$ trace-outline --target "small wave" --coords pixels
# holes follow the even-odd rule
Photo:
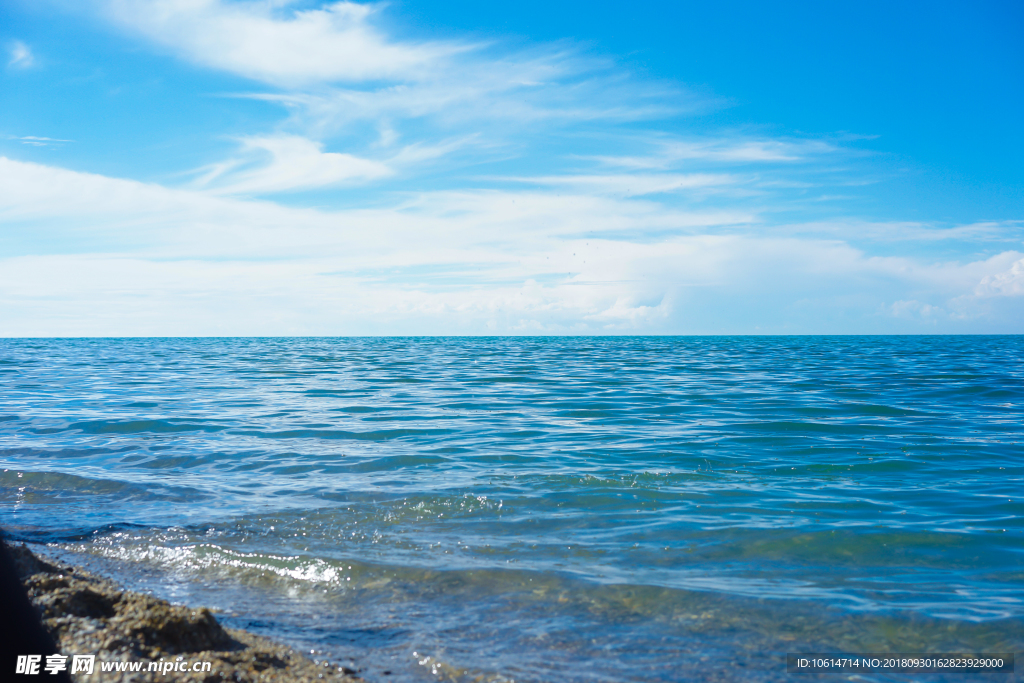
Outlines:
[[[429,455],[410,454],[404,455],[379,457],[347,465],[336,465],[331,467],[332,471],[360,473],[383,472],[415,467],[436,466],[447,463],[450,459],[437,455]]]
[[[214,432],[227,429],[223,426],[200,423],[176,422],[165,420],[133,420],[129,421],[100,420],[96,421],[77,422],[70,425],[65,430],[75,430],[89,434],[123,434],[191,432],[197,431],[206,432]]]
[[[398,429],[361,432],[342,430],[304,429],[300,430],[289,430],[273,432],[263,431],[244,431],[240,430],[235,433],[240,435],[271,439],[317,439],[340,440],[376,441],[385,441],[407,437],[428,436],[437,436],[451,434],[453,430],[443,429]]]
[[[98,446],[85,448],[35,448],[29,447],[0,449],[0,458],[41,458],[57,460],[87,458],[111,454],[122,453],[137,450],[137,446],[126,446],[115,448]]]
[[[102,538],[112,534],[132,530],[143,530],[149,528],[143,525],[128,523],[113,523],[115,524],[87,525],[60,527],[44,527],[14,524],[8,524],[3,527],[4,535],[13,541],[37,544],[72,544],[90,541],[95,538]]]
[[[181,486],[170,486],[153,482],[143,484],[103,478],[90,478],[62,472],[42,471],[30,471],[11,468],[0,470],[0,502],[37,505],[54,504],[67,504],[84,499],[99,505],[110,504],[123,505],[132,501],[142,501],[147,504],[167,501],[184,502],[198,502],[206,499],[211,495],[194,488]]]
[[[865,434],[876,434],[883,435],[887,433],[887,427],[882,425],[867,424],[850,421],[848,417],[834,422],[808,421],[765,421],[733,423],[728,426],[732,429],[780,434],[831,434],[842,435]]]

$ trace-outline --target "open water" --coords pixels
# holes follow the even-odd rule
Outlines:
[[[786,680],[786,652],[1024,652],[1024,337],[983,337],[764,337],[0,340],[0,524],[14,537],[168,599],[217,608],[222,620],[315,651],[313,656],[360,669],[368,682]],[[878,673],[857,680],[934,680],[929,677]]]

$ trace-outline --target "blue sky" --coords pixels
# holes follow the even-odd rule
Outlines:
[[[362,4],[279,0],[9,0],[0,6],[0,335],[699,334],[703,333],[1024,333],[1024,9],[1020,3],[517,2],[513,5],[459,1]]]

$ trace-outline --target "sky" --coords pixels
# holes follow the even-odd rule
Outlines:
[[[1020,2],[672,2],[413,0],[377,3],[294,0],[2,0],[0,12],[0,336],[135,336],[1023,333],[1024,313],[1024,7]]]

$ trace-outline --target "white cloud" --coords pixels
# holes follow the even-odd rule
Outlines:
[[[920,325],[922,312],[948,327],[969,314],[1014,325],[998,302],[1016,297],[977,297],[978,282],[1003,293],[1017,290],[1023,255],[1009,251],[982,261],[930,263],[910,258],[872,256],[838,240],[760,236],[742,230],[758,217],[743,213],[685,212],[647,200],[592,195],[577,187],[559,197],[553,190],[432,192],[412,195],[384,208],[336,211],[294,208],[87,174],[0,158],[0,214],[9,236],[29,233],[44,250],[25,248],[0,262],[0,334],[312,334],[590,332],[744,332],[775,323],[777,331],[893,331],[892,324]],[[892,313],[915,314],[901,323]],[[996,302],[984,310],[972,301]],[[726,225],[733,234],[715,234]],[[958,313],[943,317],[941,307]],[[889,314],[876,315],[883,303]]]
[[[10,136],[10,139],[17,140],[23,144],[38,147],[55,147],[60,145],[60,143],[72,142],[72,140],[35,136]]]
[[[291,111],[290,128],[314,139],[327,139],[357,123],[369,122],[383,131],[382,139],[399,137],[405,123],[426,121],[458,136],[496,130],[521,132],[536,122],[577,125],[587,121],[631,121],[705,110],[716,105],[714,98],[693,93],[675,84],[635,80],[608,60],[586,55],[567,43],[555,43],[513,52],[499,45],[448,41],[417,42],[392,38],[373,26],[372,17],[382,6],[345,2],[329,3],[319,9],[293,10],[280,3],[214,0],[103,0],[115,22],[193,62],[277,86],[282,91],[250,93],[244,96],[278,103]]]
[[[286,254],[321,253],[328,248],[351,250],[353,243],[338,244],[342,238],[359,241],[357,246],[387,255],[388,263],[421,263],[421,258],[435,258],[439,244],[469,250],[476,242],[496,246],[508,254],[531,251],[537,239],[562,239],[581,234],[660,230],[693,232],[715,226],[744,224],[754,219],[749,212],[731,210],[681,211],[640,200],[625,201],[586,193],[480,190],[402,193],[390,208],[330,211],[286,207],[271,202],[234,199],[203,191],[178,189],[78,172],[0,157],[0,217],[13,231],[17,222],[43,223],[55,230],[87,229],[92,234],[112,234],[121,230],[122,240],[159,244],[163,254],[255,257]]]
[[[191,186],[174,188],[0,158],[0,224],[9,256],[0,261],[0,334],[297,334],[603,332],[848,332],[956,329],[963,320],[984,319],[1019,332],[1024,316],[1013,315],[1023,287],[1021,253],[1006,250],[984,259],[922,258],[920,244],[968,240],[1004,240],[1006,223],[940,228],[929,224],[840,220],[777,224],[772,216],[825,196],[824,184],[867,182],[863,176],[824,180],[822,170],[857,155],[834,141],[766,136],[745,130],[686,137],[616,125],[714,106],[713,98],[694,95],[678,85],[643,81],[564,42],[521,51],[459,41],[402,41],[375,27],[373,14],[382,6],[339,2],[305,10],[286,0],[98,0],[121,26],[192,62],[274,86],[274,91],[238,95],[277,103],[290,113],[268,133],[232,134],[240,146],[230,157],[199,169]],[[323,193],[325,208],[302,208],[249,197],[358,185],[367,189],[361,208],[337,209]],[[403,182],[426,164],[449,165],[415,183]],[[483,167],[498,156],[518,163]],[[28,136],[26,145],[59,142]]]
[[[895,302],[887,309],[889,314],[895,317],[902,318],[916,318],[927,319],[933,321],[938,317],[947,315],[946,311],[939,307],[915,300],[901,300]]]
[[[352,82],[383,79],[416,79],[440,61],[469,48],[456,43],[398,43],[391,41],[369,23],[376,6],[351,2],[336,2],[319,9],[283,11],[274,6],[288,4],[250,1],[230,2],[215,0],[107,0],[108,11],[116,21],[177,52],[191,61],[275,85],[289,87],[330,82]]]
[[[948,241],[965,241],[973,243],[1002,242],[1019,244],[1024,234],[1021,221],[985,222],[950,226],[934,225],[918,221],[872,221],[851,219],[828,221],[812,221],[777,227],[775,232],[793,235],[827,235],[838,238],[854,236],[858,239],[875,243],[888,242],[913,242],[924,244]]]
[[[323,152],[322,145],[303,137],[290,135],[241,138],[241,156],[204,169],[197,185],[228,194],[259,194],[319,188],[337,185],[348,182],[379,179],[392,175],[393,171],[384,163],[343,153]]]
[[[387,145],[378,145],[377,153],[387,153],[382,159],[368,159],[345,153],[323,152],[323,144],[301,136],[277,134],[239,138],[240,147],[237,154],[230,158],[195,170],[196,179],[192,187],[223,195],[234,194],[260,195],[352,185],[391,178],[398,172],[445,156],[474,143],[474,136],[444,140],[436,144],[414,143],[395,150],[386,149]]]
[[[327,134],[361,121],[430,119],[438,125],[460,128],[469,122],[519,130],[540,122],[555,125],[656,119],[709,108],[713,101],[671,84],[635,82],[622,73],[607,73],[608,64],[557,47],[495,59],[478,53],[435,66],[421,81],[390,84],[381,87],[305,89],[294,89],[286,93],[256,93],[248,97],[280,103],[291,110],[294,124],[319,134]]]
[[[978,285],[975,291],[976,295],[985,297],[996,296],[1024,296],[1024,257],[1013,263],[1007,270],[990,275],[986,275]]]
[[[478,136],[474,135],[462,136],[464,137],[446,139],[434,144],[418,142],[407,145],[398,150],[393,156],[388,159],[389,164],[398,167],[405,167],[435,160],[477,143]],[[381,147],[389,147],[396,141],[397,135],[392,131],[382,136]]]
[[[374,16],[383,6],[345,2],[327,3],[316,9],[297,9],[288,2],[205,0],[99,0],[118,24],[193,62],[277,86],[279,91],[236,95],[278,103],[290,113],[274,133],[242,136],[240,153],[201,168],[195,186],[223,194],[259,195],[408,177],[409,168],[452,158],[457,151],[463,165],[526,154],[533,140],[567,125],[577,129],[584,122],[619,122],[666,116],[713,106],[711,97],[694,95],[678,85],[633,79],[610,61],[589,55],[565,42],[518,50],[461,41],[410,41],[391,37],[374,26]],[[616,178],[606,174],[604,180],[576,181],[593,185],[583,193],[606,191],[625,195],[672,192],[699,181],[711,192],[713,183],[690,178]],[[326,151],[342,139],[348,149]]]
[[[563,187],[590,193],[596,193],[606,196],[636,196],[697,190],[708,191],[735,186],[739,180],[731,175],[702,173],[682,174],[674,173],[652,174],[635,173],[633,174],[599,175],[571,175],[524,177],[508,179],[519,182],[554,187]]]
[[[15,41],[10,45],[9,52],[8,68],[28,68],[34,65],[35,59],[31,49],[24,43],[20,41]]]
[[[822,140],[754,138],[741,134],[723,136],[688,139],[680,139],[663,135],[639,141],[651,148],[650,153],[642,155],[596,156],[592,158],[608,166],[631,169],[661,169],[676,168],[681,162],[700,161],[724,163],[783,163],[804,161],[840,151],[836,145]]]

